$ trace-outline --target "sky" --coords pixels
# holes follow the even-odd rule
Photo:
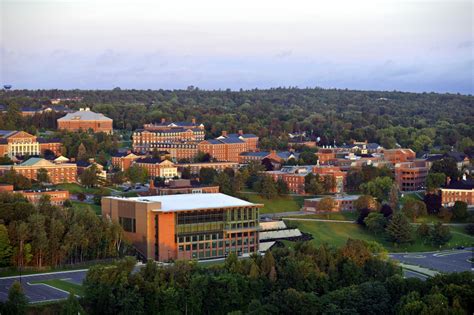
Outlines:
[[[222,1],[144,0],[0,0],[0,84],[9,84],[18,89],[111,89],[115,87],[142,89],[182,89],[192,85],[204,89],[247,89],[285,86],[337,88],[474,94],[474,1],[454,0],[359,0],[355,1],[255,0]]]

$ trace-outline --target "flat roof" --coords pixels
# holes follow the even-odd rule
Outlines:
[[[313,201],[319,201],[324,198],[327,197],[329,197],[335,200],[349,201],[353,201],[358,199],[358,198],[363,195],[345,195],[341,196],[333,195],[334,196],[329,195],[328,196],[313,198],[306,199],[304,200]]]
[[[175,195],[153,196],[149,196],[125,198],[111,197],[113,198],[141,202],[161,202],[161,209],[157,209],[156,211],[164,212],[194,210],[218,208],[235,207],[254,206],[258,206],[261,204],[255,204],[230,196],[220,193],[207,193],[205,194],[181,194]]]

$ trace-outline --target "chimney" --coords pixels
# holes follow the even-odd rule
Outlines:
[[[446,185],[448,186],[450,184],[451,180],[452,179],[448,176],[446,179]]]
[[[162,117],[161,122],[163,125],[166,121],[166,119],[164,118],[163,119]]]
[[[196,123],[196,119],[194,118],[192,118],[192,124],[195,125]]]
[[[240,136],[244,135],[243,134],[243,130],[241,129],[242,130],[238,130],[239,137]]]
[[[221,134],[223,137],[227,137],[227,131],[222,131],[222,134]]]
[[[154,184],[154,180],[152,179],[151,178],[149,185],[149,187],[150,189],[155,188]]]

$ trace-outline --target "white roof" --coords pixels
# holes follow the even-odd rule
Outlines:
[[[220,193],[212,193],[208,194],[182,194],[174,195],[154,196],[134,197],[126,199],[143,202],[161,202],[161,209],[155,210],[161,212],[183,210],[191,210],[217,208],[234,207],[254,206],[255,204],[233,197]]]
[[[58,119],[59,121],[68,120],[79,120],[83,121],[96,120],[111,121],[113,120],[109,118],[100,113],[96,113],[89,110],[80,110],[82,111],[77,111],[73,113],[69,113],[65,116]]]
[[[333,195],[331,196],[325,196],[325,197],[329,197],[335,200],[346,201],[354,201],[358,199],[361,195],[343,195],[341,196]],[[324,197],[317,197],[319,198],[314,198],[306,199],[304,200],[313,201],[319,201],[324,198]]]
[[[263,241],[264,240],[273,240],[286,238],[303,236],[300,230],[298,229],[288,229],[288,230],[268,231],[259,232],[259,239]]]
[[[277,230],[286,229],[287,227],[284,221],[271,221],[267,222],[260,222],[259,224],[261,232],[262,231],[273,230]]]
[[[275,241],[272,241],[268,242],[260,242],[259,245],[259,252],[265,252],[269,250],[276,242]]]

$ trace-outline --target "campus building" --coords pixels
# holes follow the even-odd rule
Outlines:
[[[401,191],[414,191],[421,190],[425,189],[425,184],[429,169],[426,165],[426,162],[423,160],[419,160],[415,161],[398,163],[394,165],[395,180],[399,187]]]
[[[113,120],[100,113],[96,113],[92,111],[88,108],[81,108],[80,110],[75,112],[66,114],[66,116],[62,117],[57,120],[59,130],[78,131],[80,130],[85,131],[91,130],[94,132],[104,132],[108,134],[112,134],[113,130]]]
[[[145,258],[160,261],[167,261],[177,259],[204,259],[224,257],[232,251],[240,255],[247,255],[257,252],[259,248],[259,209],[264,205],[252,203],[219,193],[213,194],[188,194],[126,198],[120,197],[102,197],[102,215],[120,223],[125,232],[125,237],[129,239],[137,250]]]
[[[13,185],[0,184],[0,192],[18,193],[24,196],[27,200],[35,205],[39,203],[42,197],[46,195],[50,197],[50,202],[52,205],[61,206],[63,205],[65,201],[69,199],[69,191],[63,190],[52,190],[48,189],[38,190],[24,190],[14,191]]]
[[[312,171],[313,174],[317,174],[322,177],[326,176],[330,176],[334,178],[335,184],[335,185],[330,192],[333,193],[340,193],[344,191],[344,187],[346,182],[346,172],[343,172],[340,168],[336,166],[320,165],[315,165],[317,166],[313,166]]]
[[[383,151],[384,160],[389,162],[393,164],[394,165],[398,163],[407,162],[412,161],[416,159],[416,154],[413,150],[409,149],[400,148],[398,149],[387,149]]]
[[[60,155],[62,146],[60,140],[56,139],[48,139],[40,138],[23,131],[16,131],[0,130],[0,156],[4,157],[6,155],[10,157],[19,156],[35,156],[48,153],[53,154],[56,156]]]
[[[174,163],[168,160],[163,160],[156,158],[148,157],[146,158],[139,158],[135,160],[133,164],[137,165],[144,168],[148,171],[148,176],[153,178],[156,177],[160,177],[168,179],[173,178],[178,176],[177,168]]]
[[[120,170],[121,171],[125,171],[131,166],[134,161],[141,157],[130,152],[121,152],[123,153],[118,153],[112,154],[111,159],[111,163],[113,167]]]
[[[461,201],[467,203],[468,206],[474,206],[474,180],[461,180],[459,181],[450,181],[446,186],[441,188],[442,206],[453,206],[456,201]]]
[[[219,186],[215,185],[205,185],[197,184],[188,179],[177,179],[173,180],[169,180],[164,186],[160,187],[155,187],[152,180],[150,184],[149,191],[144,195],[164,195],[187,194],[210,193],[219,193]]]
[[[0,174],[3,174],[11,169],[31,180],[37,180],[37,174],[38,170],[42,169],[46,169],[51,183],[53,184],[66,183],[71,183],[76,182],[77,178],[77,168],[76,164],[66,163],[56,164],[44,159],[35,157],[29,159],[25,161],[20,164],[12,165],[0,165]]]
[[[361,195],[336,195],[331,197],[335,202],[335,207],[332,209],[318,209],[319,202],[324,198],[313,198],[304,200],[303,211],[319,212],[331,212],[348,211],[352,211],[356,210],[354,203]]]
[[[268,175],[272,177],[275,182],[281,179],[287,184],[289,192],[299,194],[305,194],[305,176],[312,172],[312,166],[285,166],[280,170],[274,171],[270,171],[264,172]]]
[[[197,156],[198,152],[198,143],[194,142],[178,143],[159,142],[161,143],[149,143],[143,146],[138,145],[134,145],[133,149],[136,152],[145,154],[151,152],[166,152],[166,155],[173,159],[175,161],[183,160],[184,159],[189,160],[193,159]]]

